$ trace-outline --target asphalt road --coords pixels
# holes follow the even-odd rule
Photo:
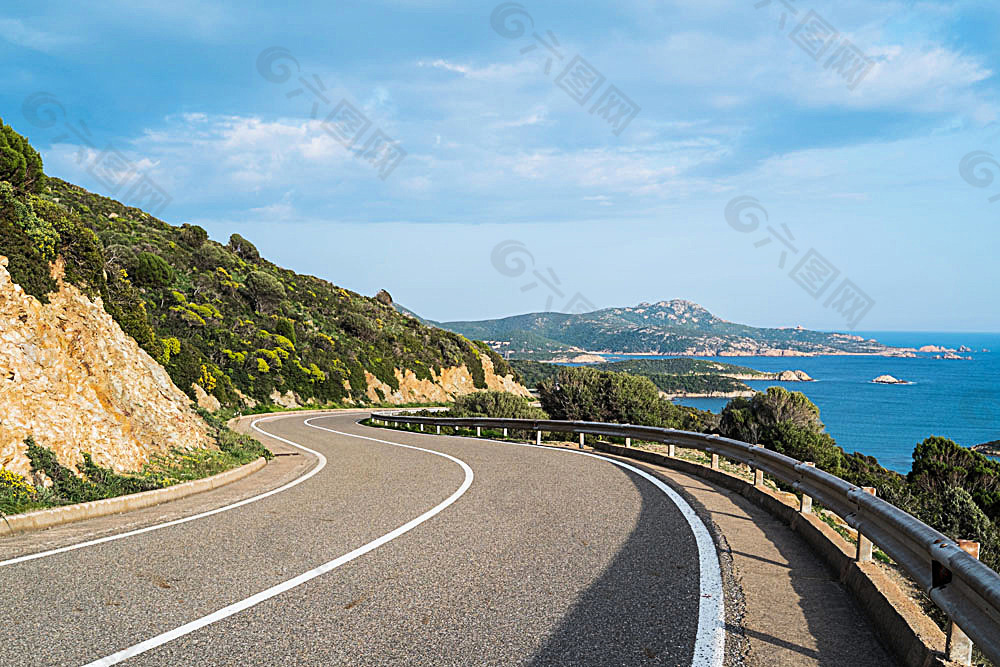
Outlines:
[[[385,665],[550,665],[711,664],[718,659],[716,625],[721,603],[714,549],[690,509],[647,479],[607,461],[567,451],[375,429],[355,424],[356,414],[307,419],[300,415],[259,422],[262,430],[317,453],[298,473],[313,476],[262,499],[198,519],[70,551],[5,565],[0,557],[0,665],[78,665],[124,659],[128,665]],[[212,503],[212,494],[200,494],[203,503]],[[78,527],[73,540],[87,540]]]

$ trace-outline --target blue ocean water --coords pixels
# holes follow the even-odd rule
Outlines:
[[[784,383],[769,381],[747,383],[759,391],[775,384],[804,393],[819,407],[827,430],[845,450],[875,456],[883,466],[904,473],[910,470],[912,452],[916,444],[932,434],[947,437],[966,447],[1000,438],[1000,333],[856,332],[867,338],[874,338],[888,345],[917,348],[926,345],[936,345],[955,349],[963,345],[972,348],[971,360],[934,360],[931,354],[922,354],[915,358],[852,356],[790,357],[699,357],[707,359],[752,367],[762,371],[803,370],[817,381]],[[727,404],[727,399],[678,399],[678,403],[718,412]],[[908,385],[880,385],[871,383],[871,379],[884,374],[912,382]],[[630,358],[613,356],[608,359]]]

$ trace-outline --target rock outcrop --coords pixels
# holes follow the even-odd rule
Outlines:
[[[367,396],[371,401],[398,404],[417,402],[448,402],[459,396],[477,391],[471,373],[465,365],[456,367],[444,368],[440,374],[433,373],[433,379],[418,379],[412,371],[396,369],[394,373],[400,388],[396,390],[366,371],[368,385]],[[500,376],[496,374],[491,358],[481,354],[480,359],[484,372],[487,389],[507,392],[526,397],[530,396],[528,389],[516,381],[512,375]]]
[[[153,454],[175,448],[213,445],[205,424],[192,408],[190,399],[172,383],[165,370],[130,338],[101,306],[86,297],[77,288],[61,281],[61,265],[52,267],[59,289],[51,294],[47,306],[27,294],[9,277],[6,258],[0,258],[0,466],[26,476],[31,471],[24,441],[30,434],[37,443],[53,450],[62,464],[72,466],[82,461],[82,452],[90,452],[96,463],[122,472],[140,469]]]
[[[805,382],[814,381],[811,377],[803,371],[799,370],[788,370],[777,373],[775,379],[779,381],[790,382],[800,381]]]
[[[882,384],[910,384],[908,381],[902,380],[894,377],[890,375],[882,375],[877,377],[872,380],[873,383]]]

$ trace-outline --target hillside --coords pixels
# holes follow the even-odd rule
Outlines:
[[[913,350],[891,347],[855,335],[814,331],[798,328],[759,328],[730,322],[717,317],[697,304],[681,300],[673,300],[622,308],[610,308],[583,314],[534,313],[493,320],[446,322],[438,326],[477,339],[491,341],[495,348],[521,358],[551,358],[554,344],[563,348],[557,351],[635,354],[661,354],[699,356],[805,356],[835,354],[858,354],[896,356],[914,356]],[[545,345],[532,346],[532,339],[544,339]]]
[[[365,297],[315,277],[298,274],[267,261],[250,241],[234,233],[225,246],[209,239],[204,229],[193,225],[173,226],[141,211],[41,173],[41,160],[22,137],[0,123],[3,133],[21,151],[8,164],[0,161],[0,208],[0,253],[7,256],[13,281],[44,303],[57,286],[48,269],[57,258],[65,259],[65,280],[101,303],[117,324],[166,369],[174,383],[206,409],[241,409],[274,403],[284,405],[440,401],[479,389],[502,389],[524,394],[507,363],[483,343],[473,343],[458,334],[433,328],[395,311],[387,294],[378,298]]]

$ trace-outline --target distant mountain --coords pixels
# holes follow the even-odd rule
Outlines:
[[[700,305],[684,300],[671,300],[620,308],[610,308],[583,314],[533,313],[492,320],[445,322],[437,325],[473,339],[488,341],[498,351],[522,358],[548,358],[554,355],[586,351],[600,353],[687,355],[695,356],[803,356],[845,354],[859,354],[893,356],[914,356],[914,351],[907,348],[895,348],[855,335],[814,331],[801,328],[759,328],[727,321],[714,315]]]

